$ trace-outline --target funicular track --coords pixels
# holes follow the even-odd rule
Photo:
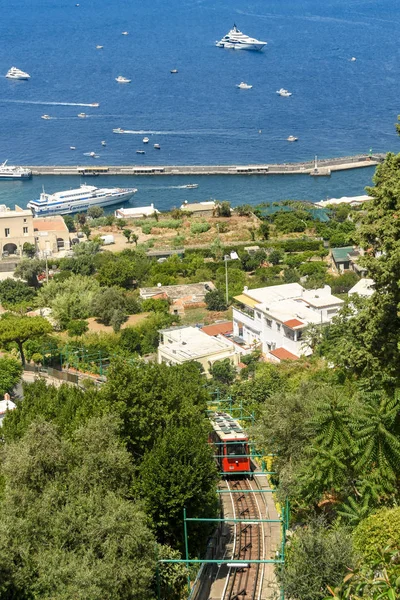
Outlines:
[[[239,568],[235,567],[229,567],[221,600],[261,600],[263,583],[264,565],[259,563],[248,563],[252,560],[261,560],[265,558],[264,543],[264,524],[255,522],[263,518],[256,493],[250,493],[254,485],[251,479],[244,478],[227,481],[228,488],[232,493],[230,494],[234,517],[244,521],[235,523],[232,551],[232,560],[243,562],[244,566]],[[246,493],[242,494],[238,491],[242,490]]]

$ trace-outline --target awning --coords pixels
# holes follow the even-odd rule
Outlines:
[[[249,307],[253,308],[257,305],[261,303],[243,294],[240,295],[233,298],[235,300]]]

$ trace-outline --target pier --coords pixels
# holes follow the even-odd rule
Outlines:
[[[111,165],[107,166],[91,164],[87,165],[61,166],[54,165],[42,166],[27,166],[32,170],[32,174],[37,176],[44,175],[93,175],[126,176],[185,175],[189,176],[216,175],[293,175],[302,174],[316,176],[329,176],[332,172],[374,166],[382,162],[386,156],[383,152],[373,154],[364,154],[347,157],[322,159],[296,163],[270,164],[226,165],[167,165],[163,166],[153,165],[146,166],[142,165]]]

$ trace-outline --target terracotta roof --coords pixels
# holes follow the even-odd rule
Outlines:
[[[228,321],[230,322],[226,322],[202,327],[202,331],[211,336],[215,336],[219,334],[223,334],[230,333],[233,331],[233,321]]]
[[[62,216],[51,216],[53,217],[41,218],[34,218],[33,221],[34,231],[57,231],[68,232],[68,229],[66,225]]]
[[[300,326],[304,325],[305,324],[301,321],[297,319],[292,319],[285,321],[283,324],[288,327],[291,328],[299,327]]]
[[[287,350],[281,347],[271,351],[269,353],[280,360],[290,360],[294,361],[299,359],[300,358]]]

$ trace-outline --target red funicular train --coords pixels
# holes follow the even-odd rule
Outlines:
[[[221,472],[227,474],[231,473],[236,474],[251,472],[251,466],[248,448],[248,436],[237,421],[233,419],[230,415],[224,412],[215,412],[210,418],[213,430],[210,434],[209,440],[213,445],[217,462]]]

